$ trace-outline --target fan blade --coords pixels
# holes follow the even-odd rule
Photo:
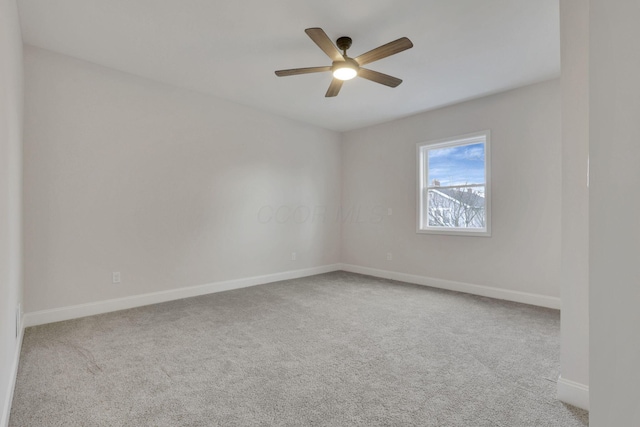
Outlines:
[[[334,78],[331,83],[325,95],[325,97],[333,97],[337,96],[342,86],[343,82],[343,80],[338,79]]]
[[[331,66],[324,66],[320,67],[315,67],[301,68],[282,70],[275,71],[275,74],[280,77],[285,76],[313,73],[329,71],[331,70]]]
[[[326,55],[334,61],[343,61],[344,57],[324,31],[320,28],[309,28],[305,30],[305,31],[310,38],[324,51]]]
[[[413,47],[413,43],[406,37],[401,38],[381,46],[363,54],[355,58],[359,65],[364,65],[387,57],[398,53]]]
[[[402,81],[401,79],[378,72],[364,68],[359,68],[358,76],[374,82],[382,84],[393,88],[398,86]]]

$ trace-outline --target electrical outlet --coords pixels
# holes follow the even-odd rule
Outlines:
[[[112,282],[113,284],[117,284],[121,283],[121,276],[120,272],[113,272],[112,275]]]
[[[291,259],[292,261],[296,261],[297,259],[297,254],[296,252],[292,252],[291,255]]]
[[[391,216],[393,212],[392,209],[393,208],[388,208],[387,212],[388,216]]]
[[[393,258],[393,256],[391,252],[388,252],[387,255],[387,261],[391,261]]]

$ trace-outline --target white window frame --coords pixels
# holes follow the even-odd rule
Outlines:
[[[490,133],[490,129],[463,135],[442,139],[423,142],[417,144],[417,188],[416,209],[417,211],[416,232],[420,234],[434,234],[464,236],[474,236],[491,237],[491,191],[490,172],[491,168]],[[427,224],[422,224],[422,221],[425,216],[422,212],[427,212],[428,206],[428,154],[429,150],[470,144],[484,142],[485,146],[484,154],[485,174],[485,228],[432,227]]]

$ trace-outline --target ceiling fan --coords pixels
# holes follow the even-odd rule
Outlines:
[[[278,77],[329,71],[334,75],[325,97],[334,97],[338,95],[344,81],[358,76],[393,88],[398,86],[403,80],[388,75],[364,68],[362,66],[398,53],[413,47],[412,43],[408,38],[404,37],[378,47],[354,58],[348,56],[347,51],[351,46],[353,40],[349,37],[342,37],[338,38],[335,45],[321,28],[309,28],[304,31],[325,53],[333,62],[331,66],[300,68],[274,71]]]

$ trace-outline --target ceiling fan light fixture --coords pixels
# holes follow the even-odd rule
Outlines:
[[[343,80],[348,80],[352,79],[357,76],[357,70],[354,68],[350,66],[345,64],[346,65],[339,68],[335,68],[333,71],[333,76],[338,79]]]
[[[332,65],[332,73],[334,78],[341,80],[348,80],[352,79],[358,75],[359,66],[354,60],[350,58],[345,56],[344,61],[335,61]]]

